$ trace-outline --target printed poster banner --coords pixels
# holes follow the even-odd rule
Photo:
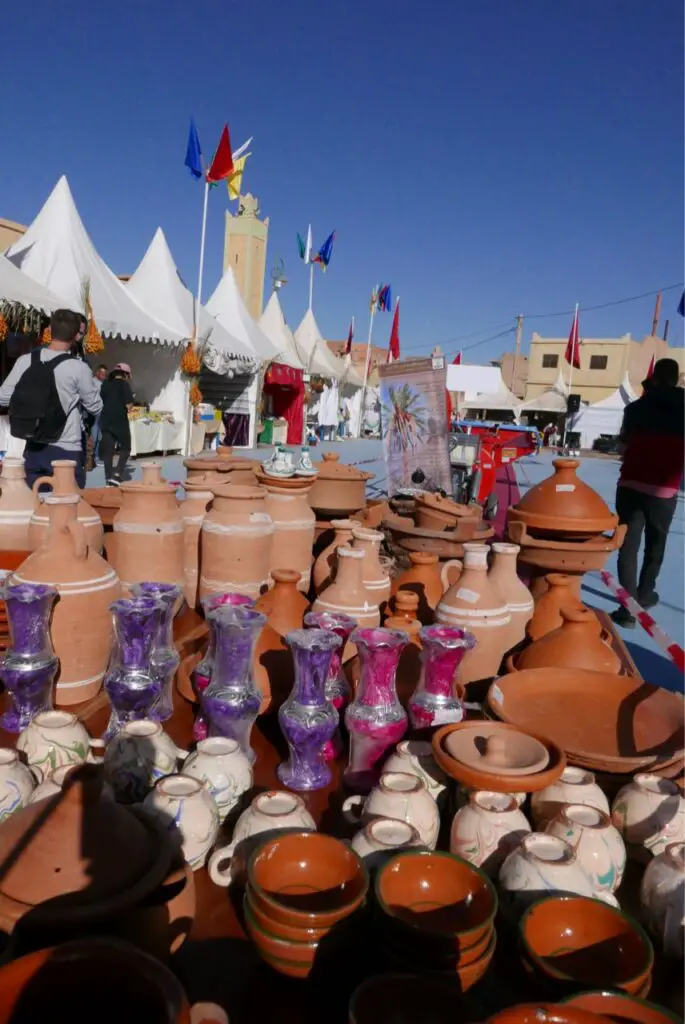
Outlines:
[[[446,370],[444,356],[436,355],[428,358],[407,359],[379,366],[381,414],[381,430],[388,481],[387,490],[390,496],[406,488],[441,489],[451,496],[452,491],[446,407]]]

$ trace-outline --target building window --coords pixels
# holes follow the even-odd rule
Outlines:
[[[605,370],[607,367],[608,359],[608,355],[591,355],[590,360],[590,370]]]
[[[542,361],[542,367],[545,368],[552,369],[557,368],[559,358],[557,354],[543,354]]]

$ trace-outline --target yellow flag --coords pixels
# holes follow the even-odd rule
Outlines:
[[[227,186],[230,201],[238,199],[241,193],[241,189],[242,181],[246,160],[252,154],[248,153],[234,160],[234,168],[233,172],[227,180]]]

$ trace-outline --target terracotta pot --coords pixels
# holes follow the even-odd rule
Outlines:
[[[315,517],[308,501],[308,496],[313,484],[313,478],[298,477],[279,479],[257,470],[258,483],[266,489],[265,511],[271,517],[274,527],[271,543],[269,569],[290,569],[299,572],[299,589],[307,593],[310,586]]]
[[[366,481],[375,478],[373,474],[339,462],[340,454],[332,452],[324,452],[322,462],[314,463],[317,475],[309,495],[309,503],[316,513],[323,513],[333,517],[341,517],[364,508],[366,504]]]
[[[680,1018],[669,1011],[653,1003],[619,992],[598,991],[581,993],[564,1000],[564,1007],[587,1011],[588,1015],[595,1015],[595,1021],[590,1020],[588,1024],[597,1024],[596,1017],[604,1018],[613,1021],[620,1021],[624,1024],[631,1022],[635,1024],[679,1024]]]
[[[181,505],[181,517],[183,525],[183,552],[184,596],[189,608],[195,608],[198,603],[199,569],[200,559],[200,538],[202,522],[214,497],[213,493],[204,483],[184,482],[185,498]]]
[[[263,487],[231,486],[215,488],[213,504],[203,522],[201,530],[201,557],[200,598],[216,593],[235,592],[257,597],[268,585],[271,541],[274,533],[274,525],[266,510],[266,491]]]
[[[426,492],[416,497],[416,524],[421,528],[433,530],[454,530],[459,524],[461,528],[460,539],[467,540],[472,539],[464,533],[464,528],[472,527],[471,538],[478,526],[479,517],[474,516],[469,506],[459,504],[450,499],[439,494],[430,493]]]
[[[396,595],[399,591],[405,590],[415,593],[419,599],[418,612],[418,617],[423,625],[433,624],[435,617],[435,610],[442,596],[443,592],[438,556],[429,552],[410,552],[408,556],[411,564],[410,568],[401,573],[392,580],[391,589],[392,595]]]
[[[231,449],[226,449],[222,445],[216,453],[204,454],[184,460],[184,466],[187,472],[187,479],[192,482],[203,483],[213,490],[215,486],[239,485],[244,486],[257,486],[256,470],[261,467],[261,463],[257,460],[234,456]]]
[[[312,605],[312,611],[342,612],[355,619],[360,627],[375,627],[380,625],[380,613],[378,605],[371,602],[368,592],[364,585],[362,575],[365,562],[365,551],[343,546],[337,549],[336,571],[332,582],[319,593]]]
[[[385,536],[380,532],[357,527],[353,528],[353,537],[352,548],[364,551],[365,559],[362,572],[363,582],[369,596],[369,601],[379,606],[382,612],[386,605],[391,593],[391,585],[389,576],[382,566],[380,560],[380,546]]]
[[[42,503],[42,495],[39,495],[39,488],[46,485],[50,486],[53,494],[57,495],[74,494],[80,496],[77,511],[77,520],[84,528],[88,545],[98,553],[102,553],[103,545],[103,524],[99,515],[84,498],[76,483],[75,475],[76,461],[70,460],[56,460],[52,462],[53,475],[38,478],[33,485],[34,501],[38,502],[35,507],[29,525],[29,545],[31,550],[37,549],[47,537],[49,518]]]
[[[620,673],[622,666],[620,659],[604,639],[600,624],[595,614],[587,608],[561,607],[562,626],[549,632],[519,653],[515,659],[516,670],[560,667],[614,673]]]
[[[434,849],[437,843],[440,821],[436,804],[422,779],[416,775],[392,771],[382,773],[378,783],[365,799],[361,794],[348,797],[343,804],[343,812],[348,820],[354,823],[366,822],[378,817],[391,818],[406,822],[415,828],[424,844],[430,849]]]
[[[266,616],[269,626],[283,638],[289,632],[303,627],[304,616],[309,607],[309,602],[298,589],[299,577],[297,570],[290,568],[275,568],[272,572],[274,583],[271,589],[264,592],[255,603],[255,608]]]
[[[609,813],[609,804],[606,796],[595,780],[594,774],[588,770],[568,765],[556,782],[531,796],[531,817],[535,826],[539,831],[543,831],[547,823],[555,817],[565,804],[581,805],[595,807],[605,813]]]
[[[14,577],[16,582],[49,583],[57,589],[59,596],[52,615],[51,639],[60,664],[55,696],[57,704],[66,705],[82,703],[94,697],[101,688],[112,645],[113,636],[110,603],[121,596],[121,587],[116,573],[97,553],[88,547],[83,527],[77,521],[78,495],[47,496],[46,502],[50,523],[46,544],[28,557]]]
[[[498,884],[509,906],[515,913],[552,892],[572,893],[588,897],[595,897],[591,882],[570,846],[558,837],[540,833],[531,833],[524,837],[514,851],[507,856],[499,871]]]
[[[443,596],[437,608],[436,615],[437,622],[468,630],[476,638],[476,647],[467,653],[460,667],[457,678],[464,685],[474,681],[494,676],[498,673],[510,632],[511,614],[495,586],[489,579],[487,561],[488,549],[486,545],[466,543],[464,547],[464,570],[456,584],[452,585]]]
[[[657,939],[660,947],[666,956],[682,959],[685,951],[685,843],[677,842],[666,846],[664,850],[652,859],[645,870],[641,887],[640,897],[644,918],[650,931]]]
[[[612,821],[619,830],[630,851],[642,859],[658,855],[671,843],[685,842],[685,799],[679,787],[674,782],[649,773],[638,773],[632,781],[620,790],[612,805]]]
[[[561,616],[561,608],[583,608],[584,606],[572,590],[572,577],[562,573],[551,573],[545,576],[546,590],[536,601],[532,617],[527,626],[526,635],[530,640],[535,641],[547,634],[561,627],[564,621]]]
[[[165,582],[184,587],[184,525],[176,494],[176,486],[161,481],[158,464],[143,465],[143,482],[130,482],[122,484],[119,489],[122,500],[121,508],[114,518],[114,545],[107,545],[108,555],[121,580],[124,593],[129,595],[131,584],[146,581]]]
[[[500,867],[507,856],[531,829],[515,798],[509,794],[483,791],[475,791],[470,794],[469,803],[458,811],[453,819],[450,834],[450,852],[460,856],[479,867],[490,877],[496,877]]]
[[[29,523],[35,508],[35,498],[26,483],[23,458],[4,457],[0,469],[0,547],[6,551],[30,551],[29,530]]]
[[[529,587],[534,600],[538,600],[547,589],[546,577],[549,572],[563,573],[569,576],[573,595],[580,601],[582,579],[585,573],[603,569],[610,555],[621,547],[627,531],[627,524],[619,525],[611,535],[599,534],[562,539],[533,536],[524,522],[509,521],[507,529],[508,538],[521,546],[519,562],[526,565],[529,575]]]
[[[612,824],[608,814],[594,807],[576,804],[566,804],[544,830],[548,833],[563,839],[570,845],[589,878],[595,891],[600,897],[605,893],[613,893],[621,883],[626,861],[625,847],[619,832]]]
[[[406,704],[416,688],[421,674],[421,652],[422,646],[419,634],[422,626],[417,617],[419,600],[416,595],[408,591],[400,591],[389,604],[388,609],[394,604],[393,614],[388,615],[384,623],[385,628],[399,630],[406,633],[410,641],[401,653],[397,673],[397,690],[401,703]]]
[[[267,617],[267,624],[260,636],[255,654],[255,662],[259,666],[256,672],[256,680],[264,693],[264,682],[267,686],[266,694],[269,698],[269,710],[276,711],[289,695],[294,681],[294,671],[292,654],[284,639],[288,632],[302,628],[304,615],[309,607],[308,601],[298,589],[301,577],[297,570],[274,568],[271,574],[274,581],[272,588],[266,591],[255,603],[255,608]]]
[[[598,1021],[596,1013],[568,1005],[534,1003],[528,1005],[522,1004],[500,1012],[489,1018],[487,1024],[601,1024],[608,1024],[608,1020],[601,1016]]]
[[[331,520],[331,526],[334,532],[333,537],[317,557],[313,569],[314,590],[318,594],[332,581],[336,563],[336,550],[339,546],[352,544],[352,532],[355,526],[354,520],[349,519]]]
[[[580,461],[573,459],[555,459],[553,463],[555,471],[553,476],[530,488],[517,504],[508,510],[509,522],[523,522],[531,529],[546,534],[574,536],[580,534],[596,534],[615,529],[618,520],[600,496],[577,476]]]
[[[534,606],[532,595],[517,574],[517,558],[521,548],[517,545],[501,542],[493,542],[491,546],[493,557],[489,578],[506,605],[511,616],[511,620],[505,650],[509,651],[524,639],[527,626],[533,614]]]

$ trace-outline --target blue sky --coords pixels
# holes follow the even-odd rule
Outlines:
[[[0,216],[29,223],[62,172],[67,174],[83,219],[100,253],[117,273],[132,272],[161,223],[184,279],[195,287],[203,190],[182,167],[190,114],[195,116],[205,154],[211,155],[226,119],[235,145],[255,135],[245,181],[271,220],[267,269],[281,255],[289,282],[281,294],[288,321],[295,327],[307,306],[307,273],[297,257],[295,236],[313,223],[315,244],[336,228],[337,239],[329,272],[315,280],[314,310],[325,337],[342,338],[354,313],[358,340],[366,339],[370,288],[385,280],[402,299],[402,351],[414,355],[439,342],[449,355],[500,332],[518,312],[531,315],[600,304],[679,282],[683,277],[683,15],[682,0],[351,0],[246,0],[202,5],[184,0],[120,0],[116,3],[30,1],[3,9],[3,83],[0,104]],[[643,335],[649,329],[654,298],[581,314],[581,336]],[[221,273],[226,192],[222,187],[211,194],[204,295],[211,293]],[[524,334],[568,335],[571,316],[525,321]],[[464,358],[475,363],[513,346],[513,334],[472,348]],[[664,316],[671,316],[671,340],[682,345],[683,321],[676,313],[678,289],[664,294]],[[377,317],[373,341],[387,344],[390,316]]]

